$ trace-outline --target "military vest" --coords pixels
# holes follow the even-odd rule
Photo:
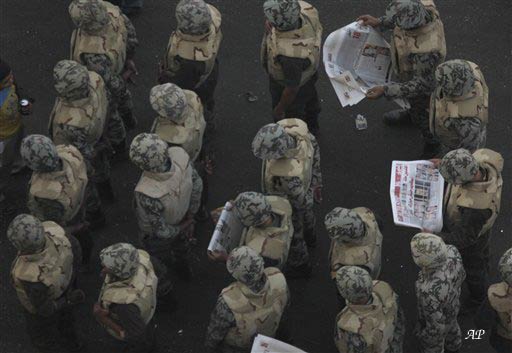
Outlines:
[[[213,70],[222,39],[221,22],[221,14],[216,8],[208,4],[209,9],[212,17],[212,22],[208,33],[201,35],[192,35],[183,33],[178,29],[171,34],[163,64],[165,70],[173,76],[177,74],[181,67],[178,57],[193,61],[204,62],[206,67],[204,73],[197,84],[194,88],[197,88],[203,84],[209,76]]]
[[[283,274],[276,268],[269,267],[263,271],[267,277],[267,283],[260,293],[253,293],[248,287],[239,282],[235,282],[223,290],[221,294],[226,303],[233,313],[236,321],[236,327],[230,329],[225,338],[225,343],[233,347],[246,348],[250,348],[253,338],[258,334],[266,335],[270,337],[274,336],[279,326],[280,320],[289,299],[286,280]]]
[[[90,34],[86,33],[80,29],[74,29],[71,40],[71,51],[70,58],[78,62],[82,62],[81,55],[85,53],[92,54],[102,54],[107,56],[110,60],[112,69],[115,74],[120,74],[123,70],[125,64],[126,58],[127,43],[128,33],[123,15],[118,7],[113,5],[106,1],[100,1],[107,9],[110,20],[106,27],[98,34]]]
[[[145,171],[142,175],[134,191],[143,194],[151,198],[159,200],[164,207],[163,215],[167,223],[173,225],[180,223],[188,210],[192,192],[192,167],[187,153],[181,147],[171,147],[168,151],[169,156],[172,161],[172,166],[171,171],[164,173],[154,173]],[[136,214],[138,218],[141,231],[148,234],[152,234],[152,228],[147,215],[142,207],[137,206]]]
[[[16,88],[14,84],[9,87],[3,88],[9,90],[7,97],[3,103],[0,108],[0,140],[7,139],[12,136],[21,128],[22,124],[22,116],[19,110],[19,98],[16,92]]]
[[[395,324],[398,314],[397,296],[392,289],[386,282],[380,281],[373,281],[373,291],[372,295],[373,301],[371,304],[359,305],[348,303],[346,307],[339,313],[336,319],[336,328],[335,343],[339,352],[347,352],[349,343],[342,339],[341,331],[346,331],[358,334],[363,338],[368,348],[367,353],[385,353],[393,339],[395,328]]]
[[[98,300],[103,308],[108,308],[113,304],[124,305],[135,304],[140,311],[141,317],[145,324],[149,323],[153,316],[155,311],[157,302],[156,297],[158,279],[155,273],[148,253],[142,250],[138,250],[139,256],[139,262],[135,274],[126,280],[112,281],[111,275],[107,275],[103,284]],[[116,339],[122,340],[116,332],[107,327],[104,328]],[[119,318],[113,317],[116,322]],[[121,327],[124,324],[120,322]]]
[[[363,266],[368,268],[373,279],[377,279],[380,273],[381,267],[381,253],[383,236],[380,231],[374,215],[372,211],[364,207],[360,207],[353,210],[360,216],[364,223],[366,228],[366,234],[363,242],[358,244],[352,244],[344,243],[334,240],[331,241],[330,255],[331,271],[331,278],[336,279],[336,271],[343,266]]]
[[[51,116],[50,114],[49,130],[55,144],[72,144],[73,141],[62,127],[66,125],[81,129],[86,132],[87,142],[93,145],[97,143],[101,137],[104,131],[108,108],[108,102],[106,88],[103,80],[96,72],[89,71],[89,77],[90,81],[89,88],[89,97],[74,101],[68,101],[57,97]]]
[[[277,268],[282,269],[286,263],[294,230],[292,222],[292,207],[287,199],[276,196],[266,196],[267,201],[271,207],[271,212],[277,215],[281,218],[281,224],[277,227],[273,226],[265,227],[249,227],[244,229],[241,239],[240,246],[245,245],[251,248],[257,252],[263,257],[278,261]]]
[[[186,117],[184,121],[180,123],[175,123],[164,117],[157,117],[153,123],[152,132],[156,133],[161,139],[172,145],[178,145],[184,149],[188,154],[193,162],[196,160],[201,150],[206,123],[203,114],[203,106],[198,96],[192,91],[184,90],[188,104],[184,113]]]
[[[42,222],[44,230],[46,242],[45,247],[41,252],[35,254],[23,255],[18,255],[12,264],[11,274],[14,286],[19,300],[23,307],[31,313],[36,315],[36,310],[32,305],[24,289],[22,282],[43,283],[48,289],[48,295],[52,301],[60,298],[67,289],[71,281],[73,273],[73,254],[70,242],[66,236],[63,228],[56,223],[51,221]]]
[[[445,195],[445,225],[450,229],[461,222],[460,207],[484,210],[490,210],[492,214],[480,231],[479,236],[483,235],[491,229],[500,211],[502,186],[503,182],[501,174],[504,162],[502,156],[498,153],[488,149],[481,149],[472,154],[476,160],[487,172],[487,181],[479,182],[472,182],[462,185],[449,185]]]
[[[281,65],[278,61],[278,56],[282,56],[294,58],[309,59],[310,63],[308,67],[302,74],[300,86],[304,85],[317,71],[320,61],[321,40],[323,28],[320,22],[318,12],[314,6],[304,1],[299,1],[301,9],[301,16],[302,26],[298,29],[287,31],[279,31],[273,28],[270,34],[266,35],[262,44],[261,55],[261,59],[269,75],[276,81],[284,84],[285,76]]]
[[[263,161],[262,174],[262,189],[264,193],[271,194],[286,195],[287,191],[281,186],[280,177],[298,177],[304,186],[304,190],[308,190],[311,187],[314,151],[313,145],[305,122],[299,119],[285,119],[278,122],[285,130],[288,134],[294,137],[297,143],[297,147],[286,154],[290,157],[280,159]]]
[[[506,282],[502,282],[490,286],[488,290],[488,298],[491,305],[493,309],[497,312],[499,319],[497,327],[497,333],[505,339],[512,340],[512,290]]]
[[[64,214],[63,219],[59,221],[63,224],[72,220],[82,207],[84,200],[84,196],[88,180],[86,170],[86,165],[82,156],[78,150],[73,146],[69,145],[57,145],[56,148],[63,165],[62,170],[53,172],[33,172],[30,182],[29,196],[30,204],[38,205],[36,198],[58,201],[64,208]],[[38,212],[44,214],[44,212]]]
[[[446,56],[446,44],[445,40],[444,27],[433,0],[421,0],[425,7],[433,16],[433,21],[419,28],[411,30],[405,30],[395,26],[392,37],[391,46],[391,52],[393,68],[401,81],[406,81],[410,79],[412,75],[413,67],[412,63],[408,57],[412,54],[438,53],[441,57],[439,62],[443,62]]]
[[[431,97],[430,110],[430,129],[432,133],[439,137],[443,144],[451,148],[457,148],[460,143],[460,139],[457,133],[447,128],[446,125],[447,120],[465,118],[477,118],[485,126],[488,122],[488,97],[489,91],[482,73],[479,67],[472,62],[466,61],[470,65],[475,79],[475,83],[473,89],[466,95],[459,97],[450,97],[444,96],[441,87],[436,88]]]

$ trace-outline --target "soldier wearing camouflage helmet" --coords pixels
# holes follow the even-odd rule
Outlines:
[[[154,336],[155,325],[152,320],[156,308],[158,279],[155,273],[149,254],[127,243],[118,243],[103,249],[100,253],[100,260],[103,268],[102,273],[106,276],[99,296],[98,302],[94,304],[93,313],[98,322],[106,329],[108,333],[118,340],[126,342],[126,351],[135,352],[150,352],[154,347]]]
[[[500,211],[502,186],[503,182],[501,174],[504,162],[502,156],[498,153],[488,149],[480,149],[473,153],[463,149],[457,149],[446,154],[442,160],[434,160],[439,166],[440,172],[448,184],[445,193],[443,230],[439,234],[447,244],[455,245],[461,253],[467,276],[466,280],[470,293],[470,300],[464,304],[464,310],[476,308],[486,297],[489,260],[489,242],[491,230]]]
[[[286,275],[293,276],[308,276],[311,270],[306,243],[310,246],[314,246],[316,239],[314,230],[315,218],[313,210],[314,202],[321,202],[322,177],[320,167],[320,150],[315,138],[308,130],[307,126],[301,119],[284,119],[275,124],[267,124],[259,130],[252,142],[252,149],[255,156],[263,160],[262,181],[263,193],[283,196],[289,199],[293,209],[293,220],[294,234],[288,259],[289,271]]]
[[[246,246],[242,246],[233,250],[228,257],[226,266],[228,271],[236,281],[222,290],[211,316],[207,331],[205,346],[208,352],[244,352],[251,348],[254,337],[259,334],[274,337],[281,323],[287,322],[282,317],[289,302],[289,292],[285,277],[277,268],[270,267],[264,268],[264,260],[257,252]]]
[[[108,120],[107,136],[116,153],[123,153],[126,147],[126,129],[133,129],[136,124],[136,119],[132,112],[133,106],[131,95],[127,87],[131,75],[137,73],[133,59],[135,49],[138,44],[135,29],[128,18],[122,14],[119,8],[106,1],[100,0],[73,0],[69,6],[69,14],[76,27],[72,34],[70,59],[83,64],[88,70],[96,72],[102,77],[111,96],[110,105],[110,116]]]
[[[316,89],[316,82],[318,78],[317,70],[320,63],[320,55],[322,28],[317,9],[305,1],[291,0],[266,0],[263,5],[263,11],[266,18],[266,26],[261,51],[261,62],[269,76],[274,122],[289,117],[303,119],[312,133],[316,134],[319,128],[318,117],[320,110],[320,103]]]
[[[167,144],[155,134],[142,133],[136,136],[130,147],[130,157],[133,163],[144,171],[135,188],[135,200],[134,205],[139,227],[141,240],[148,252],[152,255],[165,263],[174,262],[174,267],[183,278],[190,278],[190,272],[187,255],[194,230],[194,216],[199,209],[202,189],[202,181],[193,167],[189,157],[183,148],[179,147],[168,148]]]
[[[418,233],[411,239],[411,249],[413,260],[420,269],[415,286],[418,310],[418,321],[416,325],[415,332],[420,344],[420,351],[426,353],[449,352],[458,352],[462,342],[461,331],[457,321],[460,305],[461,286],[466,276],[459,251],[452,245],[446,245],[441,237],[428,233]]]
[[[472,152],[485,146],[488,120],[488,97],[489,91],[481,70],[475,63],[464,60],[450,60],[438,66],[435,73],[436,83],[436,88],[431,97],[430,108],[430,131],[435,135],[446,150],[464,148]]]
[[[9,225],[7,231],[7,238],[18,252],[11,269],[11,277],[27,323],[27,332],[34,346],[39,350],[45,352],[67,350],[76,351],[82,347],[76,335],[74,327],[73,306],[84,300],[84,292],[75,288],[75,279],[81,259],[81,251],[80,246],[74,237],[66,235],[64,229],[54,222],[50,221],[41,222],[36,218],[27,214],[19,214]],[[60,347],[59,342],[63,343],[64,347]]]
[[[446,46],[443,23],[433,0],[392,0],[388,7],[384,16],[377,18],[370,15],[364,15],[357,18],[364,24],[384,30],[393,30],[391,47],[392,53],[393,69],[400,82],[371,88],[367,93],[367,98],[376,99],[382,96],[391,99],[400,98],[408,100],[411,106],[409,110],[395,110],[384,114],[384,123],[391,125],[400,124],[411,121],[421,130],[425,142],[424,157],[433,157],[439,149],[439,142],[430,130],[428,113],[430,96],[436,87],[435,74],[436,67],[443,62],[446,56]]]
[[[368,272],[361,267],[351,266],[345,266],[338,269],[335,278],[339,293],[347,302],[347,306],[337,315],[334,340],[339,352],[343,353],[348,352],[401,353],[402,349],[405,330],[405,318],[399,303],[398,296],[386,282],[373,280]]]

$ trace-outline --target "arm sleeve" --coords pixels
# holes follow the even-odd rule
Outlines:
[[[147,216],[153,232],[156,237],[164,239],[173,239],[177,237],[180,232],[180,227],[178,226],[168,224],[165,219],[163,214],[164,210],[164,207],[160,201],[156,199],[151,198],[143,194],[135,192],[135,197],[137,198],[138,204],[144,211]]]
[[[423,327],[417,331],[417,336],[419,341],[425,352],[442,352],[444,343],[445,322],[443,312],[442,314],[443,302],[439,297],[437,291],[441,291],[444,289],[437,288],[436,291],[426,292],[421,293],[418,303],[418,310],[423,313],[422,318]],[[437,287],[437,285],[433,283],[431,288]],[[439,283],[439,287],[443,287],[443,285]]]
[[[63,125],[62,128],[71,141],[73,146],[77,148],[85,159],[86,159],[86,163],[90,163],[92,159],[94,150],[92,145],[88,142],[87,135],[86,131],[84,129],[73,126],[67,125]]]
[[[480,119],[473,117],[469,118],[465,118],[449,119],[445,122],[447,128],[451,131],[456,133],[459,137],[460,143],[461,144],[455,148],[464,148],[474,152],[478,148],[482,142],[482,125]]]
[[[305,188],[300,178],[296,177],[280,177],[282,180],[282,187],[294,210],[305,210],[308,206],[308,201]]]
[[[314,150],[313,162],[312,169],[312,187],[322,187],[323,183],[322,182],[322,175],[320,163],[320,150],[319,145],[315,137],[311,134],[309,134]]]
[[[214,352],[219,346],[222,342],[230,329],[231,328],[236,326],[236,321],[232,312],[224,300],[221,295],[218,298],[216,305],[211,315],[209,324],[207,330],[205,345],[208,348],[210,352]]]
[[[363,337],[359,334],[343,330],[336,330],[336,334],[341,341],[346,342],[346,346],[347,350],[342,353],[366,353],[368,348],[368,347]]]
[[[462,249],[472,245],[477,241],[479,234],[485,224],[492,214],[491,210],[481,210],[459,207],[461,214],[461,220],[448,231],[443,231],[438,234],[445,242],[447,244],[453,245],[459,249]]]
[[[41,283],[37,282],[33,282],[21,281],[25,292],[30,302],[34,308],[37,314],[46,317],[48,317],[54,314],[56,310],[56,306],[54,302],[50,297],[47,286]]]
[[[128,33],[127,38],[127,43],[126,56],[128,60],[133,58],[135,54],[135,50],[139,43],[137,37],[135,28],[132,23],[127,16],[123,14],[122,16],[124,20],[126,28]]]
[[[189,210],[192,214],[196,214],[199,209],[201,202],[201,196],[203,188],[203,185],[201,177],[200,177],[195,168],[192,168],[192,184],[193,182],[192,189],[191,199],[190,201]]]
[[[281,65],[283,71],[284,77],[284,82],[287,87],[298,87],[300,84],[302,78],[302,74],[305,68],[309,67],[309,59],[294,58],[290,57],[282,56],[278,56],[277,60]]]
[[[55,221],[59,224],[64,216],[65,211],[63,206],[59,202],[52,200],[35,197],[33,198],[29,198],[27,204],[31,214],[35,216],[40,219]]]
[[[148,347],[150,343],[147,336],[146,325],[141,316],[139,308],[133,304],[122,305],[112,304],[109,309],[113,315],[112,318],[125,330],[125,341],[137,347],[141,348]],[[140,350],[133,350],[137,352]]]

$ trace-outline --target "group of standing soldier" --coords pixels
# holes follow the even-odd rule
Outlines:
[[[32,170],[27,204],[30,214],[19,214],[10,224],[6,235],[19,252],[12,267],[12,280],[27,319],[29,336],[40,351],[55,352],[58,344],[73,352],[83,348],[73,329],[73,307],[83,302],[84,294],[76,285],[77,274],[88,271],[95,231],[106,223],[101,203],[115,201],[110,178],[111,163],[125,155],[128,146],[126,132],[136,127],[131,94],[127,86],[137,69],[133,60],[138,42],[134,26],[119,8],[103,0],[73,0],[68,11],[76,27],[72,34],[70,59],[57,62],[53,73],[57,97],[49,119],[49,137],[38,135],[23,136],[19,96],[9,66],[0,62],[2,110],[2,138],[9,150],[9,161],[2,164],[12,167],[18,147],[26,166]],[[498,267],[504,282],[488,287],[490,231],[500,211],[503,159],[499,153],[484,148],[488,118],[488,89],[479,66],[463,59],[444,62],[446,52],[443,24],[432,0],[393,0],[381,18],[364,15],[359,18],[364,24],[383,30],[392,29],[392,64],[400,82],[370,89],[367,98],[406,98],[412,108],[383,114],[387,124],[415,123],[425,138],[424,155],[432,160],[447,182],[443,230],[436,234],[427,229],[411,238],[411,254],[420,269],[416,283],[418,322],[415,330],[421,353],[457,352],[462,345],[461,332],[457,321],[462,284],[468,284],[470,298],[464,305],[465,310],[484,308],[497,317],[483,326],[493,326],[493,347],[504,353],[511,345],[512,249],[504,254]],[[266,0],[262,7],[267,21],[260,55],[269,80],[274,122],[261,127],[251,143],[254,156],[262,160],[262,192],[241,192],[232,202],[233,211],[244,227],[240,245],[227,256],[216,252],[209,254],[212,261],[226,262],[227,271],[237,280],[220,293],[207,330],[205,346],[210,351],[249,351],[256,333],[288,340],[285,315],[292,296],[286,280],[312,275],[309,251],[316,243],[314,204],[322,201],[322,178],[318,140],[320,104],[316,89],[320,59],[322,28],[317,10],[307,2],[294,0]],[[195,223],[207,220],[207,180],[214,167],[210,146],[215,126],[214,93],[218,77],[218,54],[222,39],[220,11],[201,0],[181,0],[176,7],[177,29],[171,34],[165,55],[161,60],[157,86],[152,88],[148,97],[156,116],[150,132],[137,135],[129,145],[129,159],[143,171],[134,191],[133,206],[139,228],[138,242],[113,244],[99,252],[104,282],[92,314],[115,339],[123,341],[130,352],[150,352],[154,347],[155,325],[152,318],[158,305],[172,295],[171,270],[187,281],[191,276],[188,254],[194,242]],[[324,224],[331,241],[329,256],[331,278],[338,289],[339,306],[334,339],[339,352],[401,352],[407,323],[396,293],[387,282],[379,280],[383,239],[378,215],[364,206],[352,209],[336,207],[325,216]]]

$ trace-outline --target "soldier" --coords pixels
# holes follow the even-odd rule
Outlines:
[[[386,282],[373,280],[369,273],[360,267],[354,266],[344,266],[336,271],[336,283],[340,294],[347,302],[347,306],[337,315],[334,340],[339,352],[344,353],[401,353],[402,349],[405,330],[405,318],[398,300],[398,296]]]
[[[386,15],[378,18],[368,15],[364,15],[357,18],[364,24],[384,30],[393,29],[391,52],[394,71],[400,82],[371,88],[367,93],[368,99],[377,99],[383,95],[391,99],[398,98],[407,99],[412,107],[408,110],[397,110],[386,113],[383,117],[386,124],[393,125],[411,121],[420,128],[425,141],[424,156],[433,156],[437,152],[439,144],[434,135],[430,131],[428,113],[430,96],[435,88],[435,69],[446,58],[446,45],[443,25],[433,0],[393,0],[386,10]]]
[[[430,110],[430,130],[439,140],[446,151],[462,148],[472,151],[485,147],[488,117],[488,88],[480,68],[472,62],[463,60],[452,60],[439,65],[436,70],[435,75],[437,86],[431,97]]]
[[[135,48],[138,44],[135,29],[128,18],[122,14],[119,8],[105,1],[99,0],[73,0],[69,7],[69,13],[73,22],[77,28],[73,32],[71,40],[71,59],[85,65],[88,70],[98,73],[103,79],[111,96],[110,116],[108,120],[108,127],[107,136],[115,152],[121,154],[126,148],[126,129],[133,129],[137,122],[132,110],[133,106],[131,95],[126,83],[131,80],[131,76],[138,73],[133,60]]]
[[[318,116],[321,110],[316,87],[318,76],[317,70],[320,63],[320,56],[322,29],[317,9],[305,1],[289,0],[268,0],[262,5],[267,22],[261,50],[261,58],[262,64],[269,76],[269,86],[271,95],[274,120],[276,122],[287,117],[299,118],[306,122],[311,133],[315,134],[319,131]]]
[[[178,275],[184,279],[190,279],[190,269],[188,263],[188,253],[190,244],[193,240],[194,226],[194,216],[199,209],[202,184],[200,177],[192,166],[188,154],[180,147],[174,147],[168,148],[167,144],[155,134],[142,133],[136,136],[132,142],[130,149],[130,157],[133,163],[144,171],[135,189],[134,206],[139,226],[141,241],[147,251],[166,265],[171,262]]]
[[[480,305],[485,298],[488,286],[487,280],[489,268],[489,244],[491,229],[500,211],[502,186],[503,182],[501,175],[504,161],[500,154],[488,149],[481,149],[472,154],[468,150],[459,149],[447,153],[441,161],[434,160],[448,185],[445,192],[443,230],[439,234],[447,244],[455,245],[461,254],[467,276],[466,281],[470,294],[470,299],[462,305],[465,312],[473,310]]]
[[[145,353],[151,352],[155,345],[155,330],[156,326],[152,320],[156,307],[156,300],[158,280],[147,252],[137,249],[130,244],[124,243],[118,243],[103,249],[100,253],[100,258],[103,269],[102,273],[105,277],[98,301],[93,308],[93,313],[97,321],[116,339],[126,343],[126,347],[122,352]]]
[[[261,256],[246,245],[233,250],[228,257],[226,266],[229,273],[234,277],[236,281],[222,290],[211,316],[205,343],[208,352],[245,352],[249,350],[256,335],[261,334],[271,337],[275,337],[279,335],[280,324],[287,321],[282,317],[289,302],[289,292],[285,277],[278,269],[271,267],[264,269],[264,262]]]
[[[284,119],[275,124],[267,124],[258,131],[252,143],[252,149],[255,156],[263,160],[262,181],[262,188],[264,193],[284,196],[288,198],[293,208],[293,219],[294,235],[288,260],[289,269],[287,276],[307,276],[312,272],[306,243],[310,246],[314,246],[316,239],[314,228],[315,224],[315,216],[313,210],[314,202],[321,203],[322,177],[320,167],[320,154],[319,147],[314,136],[309,132],[306,124],[301,119]]]
[[[19,214],[10,224],[7,230],[7,237],[18,252],[11,269],[12,280],[27,323],[27,332],[34,346],[41,352],[60,352],[59,342],[68,351],[79,351],[83,346],[77,337],[74,327],[73,307],[84,301],[85,296],[83,292],[75,287],[75,279],[81,259],[81,253],[80,246],[75,238],[71,236],[66,236],[64,229],[54,222],[48,221],[42,223],[33,216],[26,214]]]
[[[411,239],[411,248],[413,260],[421,269],[415,284],[418,310],[418,322],[416,326],[415,333],[420,342],[420,353],[457,352],[462,344],[460,327],[457,320],[460,304],[461,287],[465,277],[465,273],[459,251],[454,246],[445,244],[441,238],[433,234],[425,233],[418,233]]]

